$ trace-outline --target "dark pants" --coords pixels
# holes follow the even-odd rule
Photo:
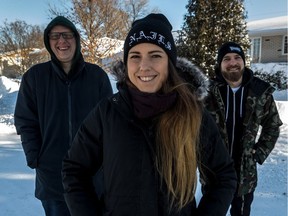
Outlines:
[[[45,211],[45,215],[48,216],[71,216],[69,212],[68,208],[65,202],[66,201],[52,200],[41,200],[42,204],[43,207]]]
[[[231,216],[250,216],[251,206],[254,196],[253,192],[248,194],[247,194],[243,196],[239,197],[234,196],[234,197],[231,204],[230,212]]]

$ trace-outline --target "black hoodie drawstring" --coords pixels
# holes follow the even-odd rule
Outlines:
[[[229,89],[229,85],[227,85],[227,91],[226,106],[226,111],[225,122],[227,122],[229,109],[229,95],[230,97],[229,91],[230,93]]]
[[[242,87],[241,95],[240,108],[240,116],[242,119],[243,115],[243,103],[244,91],[244,87]]]

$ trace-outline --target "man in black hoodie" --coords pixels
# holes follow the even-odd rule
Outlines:
[[[63,216],[70,215],[63,197],[63,190],[61,174],[62,164],[62,159],[68,150],[77,131],[80,125],[86,116],[101,99],[112,95],[112,88],[107,74],[97,65],[85,62],[81,53],[80,36],[74,24],[62,16],[58,16],[49,23],[44,32],[44,40],[45,46],[51,57],[50,61],[32,66],[23,76],[17,99],[14,116],[17,134],[21,135],[21,139],[27,162],[28,167],[36,170],[36,184],[35,195],[42,203],[44,209],[47,216]]]
[[[207,108],[214,118],[220,130],[223,139],[229,151],[230,155],[233,159],[238,179],[238,187],[231,205],[230,212],[231,216],[249,216],[254,194],[257,184],[257,163],[262,165],[274,147],[280,132],[279,127],[282,125],[272,93],[274,89],[270,84],[254,76],[252,71],[245,66],[245,55],[240,45],[234,42],[227,42],[222,45],[218,51],[216,72],[216,78],[211,81],[208,98],[206,100]],[[256,140],[260,126],[262,129],[259,138]]]

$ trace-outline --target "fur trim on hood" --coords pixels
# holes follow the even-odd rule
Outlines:
[[[179,57],[177,59],[176,68],[181,78],[182,77],[188,84],[189,82],[189,88],[196,94],[199,101],[203,100],[208,94],[209,79],[204,74],[201,69],[185,58]],[[111,73],[115,78],[117,82],[117,86],[122,85],[120,84],[126,83],[127,77],[125,70],[126,70],[123,61],[116,61],[112,67]]]
[[[190,88],[197,96],[198,100],[204,100],[204,99],[208,94],[209,79],[208,78],[200,68],[185,58],[179,57],[178,56],[176,67],[179,74],[184,80],[190,84]]]

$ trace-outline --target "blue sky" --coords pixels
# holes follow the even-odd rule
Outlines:
[[[5,19],[9,22],[15,21],[16,19],[25,21],[29,24],[36,24],[40,25],[42,24],[46,25],[49,21],[48,16],[48,3],[57,5],[62,0],[1,0],[0,15],[0,24],[1,26]],[[274,17],[283,16],[287,15],[287,0],[245,0],[245,5],[248,12],[248,21],[254,20]],[[149,5],[152,7],[156,7],[163,13],[167,16],[173,26],[174,30],[180,29],[183,22],[183,17],[186,12],[187,11],[185,7],[188,1],[189,0],[149,0]]]

